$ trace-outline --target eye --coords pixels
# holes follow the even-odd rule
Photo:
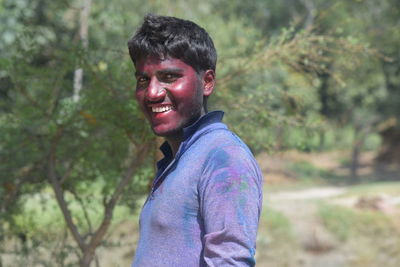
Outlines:
[[[170,83],[171,83],[177,80],[180,77],[176,74],[172,73],[163,73],[159,78],[161,82]]]
[[[140,83],[148,81],[147,80],[147,78],[145,77],[138,77],[137,80],[137,82],[141,82]]]
[[[136,79],[136,89],[137,91],[146,88],[149,82],[149,78],[145,76],[137,76]]]
[[[141,86],[147,83],[149,79],[147,78],[149,77],[143,76],[137,76],[136,79],[137,86]]]

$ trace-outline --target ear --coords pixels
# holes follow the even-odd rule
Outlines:
[[[208,96],[212,94],[214,89],[216,80],[215,79],[215,72],[212,70],[206,70],[204,73],[202,83],[203,81],[203,89],[204,87],[203,94],[204,96]]]

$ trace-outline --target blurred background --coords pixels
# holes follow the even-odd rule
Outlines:
[[[0,0],[0,266],[130,266],[138,236],[138,215],[153,175],[159,141],[151,133],[133,98],[135,83],[134,72],[126,44],[147,13],[176,16],[194,21],[206,29],[213,38],[219,55],[217,70],[217,90],[210,100],[210,110],[221,109],[226,112],[224,120],[252,149],[264,173],[264,205],[257,242],[257,266],[400,266],[400,6],[398,0],[280,0],[202,0],[151,0],[147,1],[131,0]]]

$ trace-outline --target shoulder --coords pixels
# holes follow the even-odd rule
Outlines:
[[[262,177],[260,169],[256,160],[252,153],[245,143],[235,134],[226,129],[224,130],[219,130],[210,136],[204,135],[202,138],[202,142],[206,148],[204,158],[202,170],[204,180],[212,179],[217,174],[225,173],[225,175],[244,176],[251,177],[252,180],[257,183],[262,183]]]
[[[218,137],[212,140],[212,147],[207,148],[208,153],[203,163],[201,174],[198,185],[199,197],[204,201],[211,198],[213,201],[217,198],[226,201],[234,201],[238,199],[252,198],[258,203],[256,206],[260,208],[262,199],[262,173],[258,165],[256,160],[251,152],[243,142],[232,132],[220,133]],[[203,208],[208,207],[204,203]]]
[[[210,127],[203,130],[201,134],[198,134],[196,138],[192,139],[188,145],[187,149],[182,158],[185,165],[195,169],[200,176],[201,181],[206,182],[220,172],[228,172],[231,174],[238,174],[253,177],[257,182],[261,183],[261,172],[255,159],[252,153],[245,143],[234,133],[227,128],[225,124],[221,123],[215,123]]]
[[[233,146],[234,147],[241,147],[246,150],[247,150],[251,153],[247,146],[236,134],[229,130],[225,124],[221,123],[215,123],[212,127],[206,128],[196,140],[197,145],[210,150],[214,150],[220,148]]]
[[[224,163],[234,160],[235,161],[240,160],[256,162],[252,153],[248,147],[236,134],[229,130],[228,128],[216,130],[204,135],[200,139],[200,144],[206,147],[207,154],[205,160],[207,161],[211,161],[215,163],[220,163],[223,167]]]

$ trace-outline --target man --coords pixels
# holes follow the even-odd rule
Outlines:
[[[140,217],[140,237],[132,266],[169,266],[173,267],[210,266],[254,266],[255,242],[262,201],[262,178],[258,165],[246,145],[221,122],[223,115],[222,111],[207,112],[207,99],[213,92],[215,84],[215,75],[217,56],[213,43],[206,31],[193,22],[170,17],[147,15],[142,25],[128,43],[129,52],[136,69],[136,100],[156,135],[165,137],[166,141],[160,148],[164,154],[164,158],[157,163],[158,170],[149,195],[143,207]]]

